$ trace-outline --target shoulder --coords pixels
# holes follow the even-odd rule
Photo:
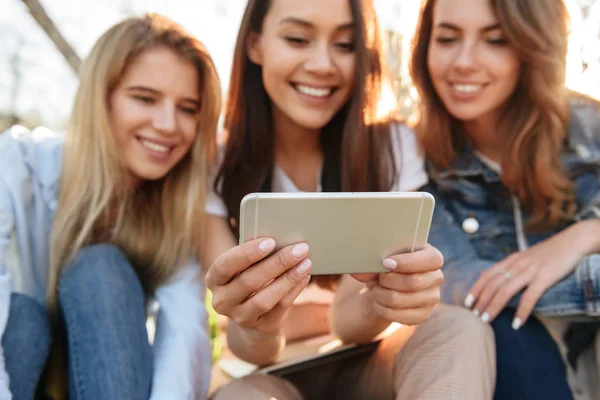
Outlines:
[[[569,104],[570,108],[569,127],[569,135],[572,140],[579,142],[584,141],[593,145],[597,150],[600,149],[600,102],[583,95],[575,94],[570,99]]]
[[[64,140],[64,136],[45,128],[37,128],[31,131],[21,126],[14,126],[0,135],[0,177],[9,187],[14,186],[16,191],[25,178],[43,186],[55,186],[59,178],[62,159],[62,152]]]
[[[396,185],[394,186],[394,190],[405,191],[409,191],[416,190],[427,183],[427,175],[425,171],[423,154],[418,143],[415,131],[403,121],[395,121],[389,125],[393,149],[398,176]]]

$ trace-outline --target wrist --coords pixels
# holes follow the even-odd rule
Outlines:
[[[587,220],[581,221],[571,226],[571,231],[573,232],[573,236],[571,242],[576,245],[581,257],[600,252],[600,220],[595,219],[591,220]]]
[[[284,338],[281,330],[274,332],[261,332],[257,330],[248,328],[242,327],[238,325],[240,336],[247,342],[256,344],[261,343],[267,342],[280,341]]]

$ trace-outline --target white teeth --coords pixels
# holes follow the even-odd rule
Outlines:
[[[142,139],[141,141],[142,145],[154,151],[165,153],[169,151],[169,147],[165,146],[146,140]]]
[[[483,85],[473,84],[454,84],[452,88],[458,92],[465,93],[473,93],[481,89]]]
[[[331,88],[325,88],[321,89],[319,88],[315,88],[303,85],[295,85],[296,89],[302,93],[312,96],[317,97],[325,97],[331,94],[332,90]]]

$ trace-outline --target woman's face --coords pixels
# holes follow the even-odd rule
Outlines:
[[[264,20],[262,32],[251,36],[248,45],[248,55],[251,61],[262,67],[262,78],[265,89],[271,100],[276,119],[286,120],[306,129],[320,129],[328,123],[350,98],[353,89],[356,59],[353,32],[353,18],[348,0],[274,0]]]
[[[165,47],[156,47],[145,51],[135,58],[127,68],[118,85],[109,98],[111,130],[114,136],[120,159],[136,183],[142,180],[156,180],[165,176],[189,151],[197,136],[200,107],[199,78],[195,67],[172,50]]]
[[[427,62],[429,74],[435,90],[441,100],[451,115],[464,122],[483,120],[497,122],[498,112],[513,93],[518,83],[520,71],[520,62],[514,50],[510,46],[491,8],[489,0],[436,0],[433,11],[433,22]]]

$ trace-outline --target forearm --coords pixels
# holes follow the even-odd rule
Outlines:
[[[389,326],[390,321],[386,320],[381,317],[374,311],[371,291],[363,284],[348,276],[344,276],[341,283],[331,310],[331,330],[339,339],[346,343],[366,343],[371,341],[385,329]]]
[[[281,333],[274,337],[253,337],[240,328],[234,321],[229,320],[227,325],[227,335],[228,345],[231,351],[239,358],[250,363],[262,366],[272,364],[276,362],[285,345],[285,336]]]
[[[285,315],[282,321],[282,329],[287,342],[328,334],[330,330],[330,306],[326,304],[320,304],[308,303],[304,304],[292,305]]]
[[[566,229],[566,231],[572,230],[573,232],[575,242],[580,246],[582,255],[600,254],[600,219],[589,219],[577,223]]]

